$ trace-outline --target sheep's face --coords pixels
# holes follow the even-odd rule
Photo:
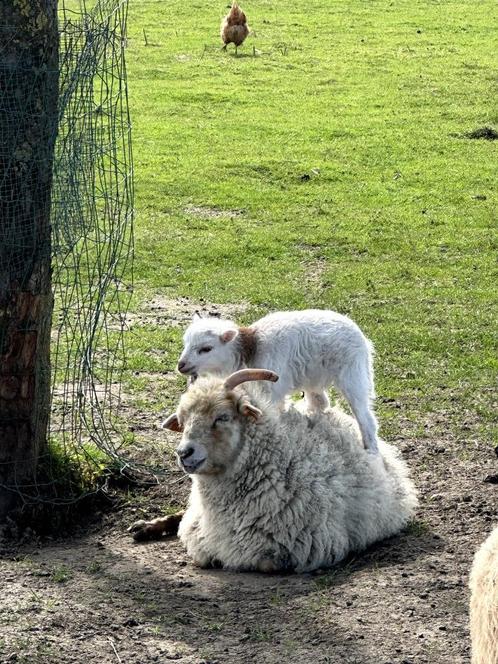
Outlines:
[[[182,397],[178,410],[163,423],[164,427],[183,433],[182,439],[176,450],[179,466],[190,474],[222,474],[233,462],[237,456],[241,447],[241,431],[244,419],[248,416],[258,420],[262,413],[250,403],[247,396],[243,392],[223,390],[221,380],[211,377],[199,381]],[[217,390],[212,389],[215,384],[219,385]]]
[[[203,413],[185,413],[179,410],[179,421],[183,427],[183,433],[182,440],[176,451],[179,465],[188,473],[211,474],[216,474],[224,472],[233,459],[238,449],[240,438],[240,425],[238,414],[228,400],[222,400],[214,407]]]
[[[184,334],[184,347],[178,362],[178,371],[183,374],[194,376],[207,373],[217,373],[230,374],[236,367],[236,351],[234,341],[238,333],[237,327],[232,322],[215,318],[204,318],[196,317]]]

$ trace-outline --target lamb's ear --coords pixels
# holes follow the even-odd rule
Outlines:
[[[246,401],[240,405],[239,410],[240,413],[245,416],[250,417],[257,421],[262,417],[262,411],[250,403]]]
[[[177,414],[174,413],[167,418],[167,419],[162,422],[161,427],[162,428],[168,429],[172,431],[179,432],[183,432],[183,427],[179,422]]]
[[[220,336],[220,341],[223,343],[227,343],[235,339],[238,334],[238,330],[234,328],[232,329],[227,330],[222,334]]]
[[[194,322],[202,319],[203,317],[200,312],[197,311],[193,313],[192,320]]]

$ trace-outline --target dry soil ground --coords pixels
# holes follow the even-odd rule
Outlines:
[[[126,526],[138,516],[157,514],[157,506],[174,498],[183,503],[188,490],[188,479],[175,479],[173,486],[159,486],[138,497],[135,508],[128,502],[85,532],[58,540],[39,541],[35,538],[24,544],[3,541],[0,568],[2,595],[0,607],[0,661],[40,663],[137,663],[177,661],[185,664],[255,662],[270,664],[286,662],[349,664],[459,664],[469,661],[467,576],[473,553],[497,520],[497,485],[491,481],[498,470],[498,461],[491,447],[473,447],[464,449],[455,441],[398,440],[393,442],[400,447],[415,476],[421,499],[419,518],[407,533],[385,542],[330,572],[311,575],[266,576],[194,569],[176,539],[136,545],[126,532]]]

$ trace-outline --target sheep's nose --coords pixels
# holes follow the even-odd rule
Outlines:
[[[184,361],[180,361],[177,366],[179,372],[183,372],[186,366],[186,362]]]
[[[189,447],[182,449],[177,451],[178,456],[182,461],[186,459],[191,456],[194,452],[194,448],[189,446]]]

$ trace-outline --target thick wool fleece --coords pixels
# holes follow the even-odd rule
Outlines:
[[[220,475],[194,475],[189,505],[180,526],[179,536],[196,563],[202,566],[217,564],[232,570],[262,570],[261,561],[270,561],[275,569],[303,572],[335,564],[351,552],[360,551],[372,543],[398,533],[412,517],[417,504],[416,493],[404,463],[395,449],[380,441],[380,455],[373,456],[364,450],[356,423],[348,416],[336,409],[308,417],[292,406],[286,413],[267,416],[258,425],[249,419],[243,424],[240,447],[234,463]]]
[[[478,551],[474,559],[470,577],[471,600],[470,605],[470,627],[472,642],[472,664],[498,664],[498,527],[496,527]]]

